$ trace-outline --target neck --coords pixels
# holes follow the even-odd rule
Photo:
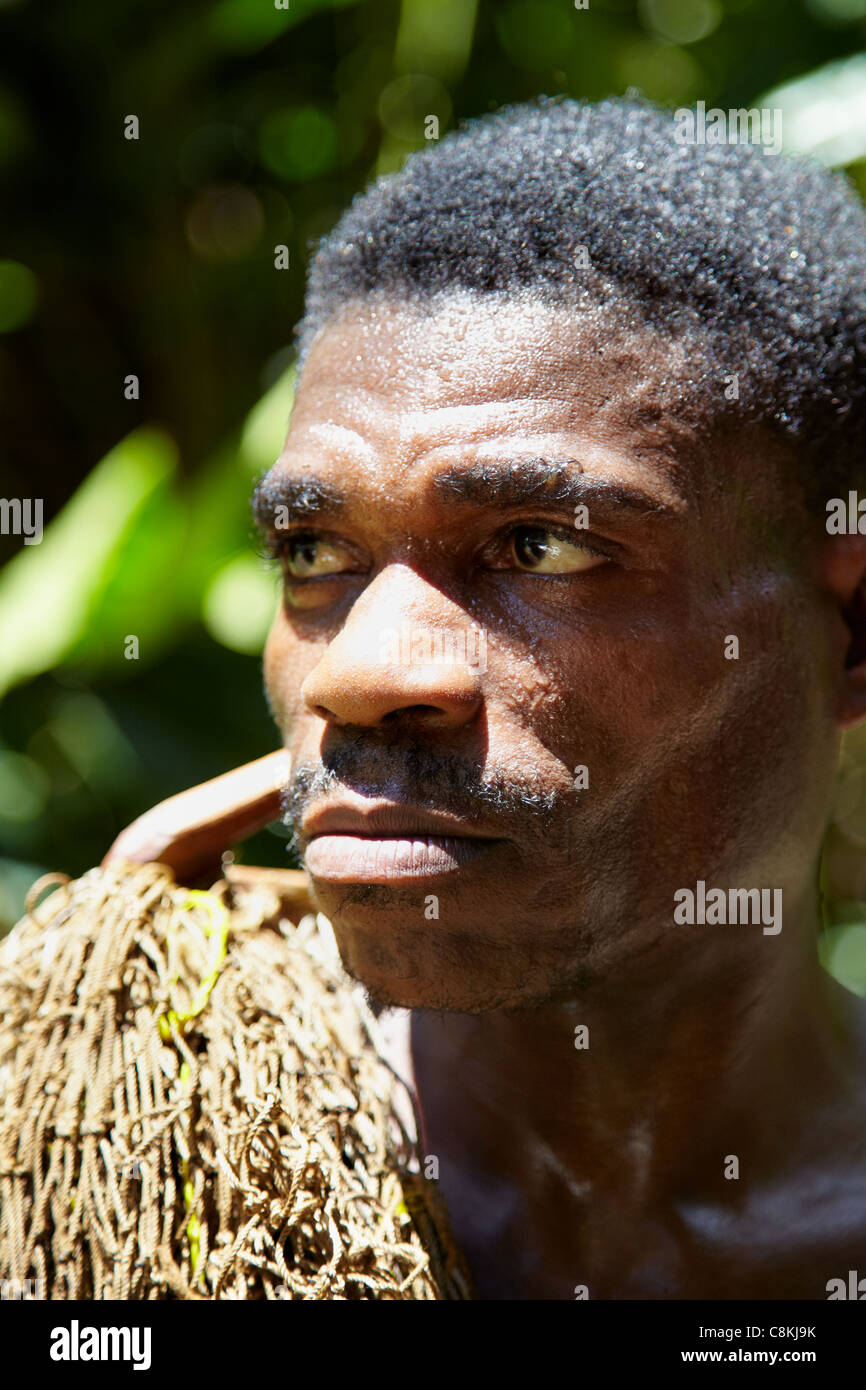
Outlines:
[[[748,926],[683,928],[683,934],[581,989],[579,997],[513,1013],[412,1014],[412,1047],[425,1153],[439,1156],[443,1193],[457,1212],[494,1197],[543,1230],[547,1219],[554,1242],[569,1203],[610,1200],[635,1220],[676,1200],[678,1195],[722,1203],[741,1199],[745,1187],[779,1177],[798,1157],[805,1120],[836,1099],[859,1071],[863,1040],[856,1025],[858,1001],[828,976],[817,960],[817,917],[811,902],[774,937]],[[724,1161],[737,1156],[740,1182],[730,1182]]]

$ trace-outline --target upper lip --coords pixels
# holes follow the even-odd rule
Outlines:
[[[340,833],[372,837],[415,836],[444,836],[487,839],[500,838],[476,824],[469,825],[463,818],[444,812],[433,812],[410,804],[378,801],[364,806],[342,802],[330,802],[310,810],[303,818],[301,828],[304,838],[309,840],[318,835]]]

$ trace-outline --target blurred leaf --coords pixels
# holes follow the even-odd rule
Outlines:
[[[403,0],[395,51],[395,66],[402,71],[424,73],[452,82],[462,74],[469,59],[477,14],[477,0]]]
[[[252,481],[272,464],[282,448],[293,397],[294,367],[289,367],[250,412],[238,436],[207,463],[184,495],[176,492],[174,447],[166,436],[149,429],[130,435],[93,470],[61,514],[45,529],[41,545],[24,548],[0,575],[0,694],[18,682],[66,661],[97,669],[127,666],[130,635],[138,638],[138,660],[151,661],[175,635],[200,618],[203,599],[225,566],[252,548],[250,493]],[[236,623],[225,645],[242,652],[261,650],[260,625],[253,624],[255,637],[243,637],[243,625]],[[266,577],[262,571],[256,591],[260,613]]]
[[[141,429],[128,436],[92,471],[57,518],[46,527],[40,545],[21,550],[0,573],[0,696],[16,683],[63,661],[77,642],[84,648],[100,639],[94,621],[99,599],[115,572],[118,554],[127,540],[138,512],[176,467],[176,451],[169,437],[155,430]]]
[[[831,166],[847,164],[866,157],[866,52],[827,65],[794,81],[775,88],[760,98],[754,105],[782,109],[783,151],[809,154]]]
[[[140,771],[135,751],[118,726],[104,702],[93,693],[86,691],[71,691],[60,701],[53,717],[45,727],[80,779],[96,791],[109,791],[121,780],[138,775]]]
[[[42,768],[33,759],[12,751],[0,748],[0,826],[5,822],[26,822],[36,818],[41,812],[46,802],[49,790],[49,781]]]
[[[237,439],[207,463],[192,485],[188,499],[189,537],[175,582],[188,612],[198,614],[204,593],[220,568],[244,549],[251,553],[254,540],[250,506],[250,493],[253,482],[273,464],[282,449],[293,399],[294,366],[286,370],[249,413]]]
[[[452,105],[448,89],[436,79],[423,75],[410,74],[396,78],[383,89],[379,102],[380,119],[387,132],[410,148],[425,144],[425,122],[428,116],[435,115],[444,130],[452,117]]]
[[[640,0],[639,13],[646,26],[659,37],[675,44],[690,44],[703,39],[717,28],[723,17],[721,6],[717,0]]]
[[[177,575],[185,547],[188,525],[183,505],[174,492],[172,474],[168,473],[157,483],[132,516],[121,544],[106,561],[102,586],[92,602],[88,624],[67,655],[67,661],[99,667],[125,664],[128,637],[138,638],[137,659],[151,659],[178,628],[186,615],[177,600]]]
[[[515,64],[524,68],[546,70],[559,65],[577,39],[572,15],[553,0],[508,0],[496,13],[496,29],[502,47]]]
[[[15,261],[4,260],[0,262],[0,333],[12,332],[26,324],[34,314],[38,298],[38,289],[36,277],[28,267]]]
[[[288,108],[272,113],[262,125],[259,141],[261,157],[266,167],[283,178],[293,181],[303,181],[329,171],[338,160],[338,142],[336,125],[331,113],[310,104],[295,108]]]
[[[831,22],[845,23],[860,18],[866,17],[866,0],[806,0],[807,6],[818,18]]]
[[[240,456],[245,466],[247,478],[251,480],[255,478],[275,461],[281,451],[287,432],[294,396],[296,377],[295,366],[290,366],[279,378],[249,413],[242,429],[240,448]]]
[[[273,0],[224,0],[211,11],[209,25],[212,35],[227,48],[240,51],[251,52],[269,43],[313,14],[324,9],[341,9],[358,2],[358,0],[286,0],[287,8],[277,8]]]
[[[259,655],[262,651],[276,608],[279,588],[276,573],[261,560],[249,554],[242,554],[233,559],[216,575],[204,596],[202,614],[207,629],[218,642],[232,650],[249,655]]]
[[[866,902],[837,902],[827,906],[828,925],[818,938],[818,953],[822,965],[841,984],[858,995],[866,997]]]
[[[0,858],[0,936],[24,915],[26,896],[34,882],[48,871],[44,865],[5,858]]]

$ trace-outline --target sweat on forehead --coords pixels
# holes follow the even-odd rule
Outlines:
[[[783,448],[741,423],[724,438],[718,422],[701,419],[706,394],[694,389],[707,364],[684,343],[660,332],[626,326],[608,308],[574,317],[565,307],[525,297],[484,297],[458,292],[438,295],[425,314],[419,305],[375,297],[344,307],[313,347],[299,383],[289,436],[277,464],[259,484],[254,502],[256,521],[269,540],[289,524],[347,519],[358,505],[376,505],[381,522],[395,518],[407,499],[425,488],[443,521],[459,508],[558,504],[572,514],[582,505],[598,516],[613,508],[661,523],[702,502],[715,506],[746,451],[749,505],[777,518],[801,494],[790,486],[790,460]]]
[[[460,407],[454,425],[461,431],[469,410],[499,403],[503,410],[531,401],[579,401],[599,417],[610,415],[648,435],[711,424],[725,413],[724,380],[698,325],[688,334],[641,324],[612,301],[579,312],[528,291],[483,296],[457,289],[439,292],[424,302],[377,292],[344,305],[325,326],[305,359],[299,405],[302,417],[310,405],[321,419],[329,413],[321,407],[337,390],[344,399],[385,395],[404,412],[407,432],[414,430],[414,416],[435,409],[443,420],[448,409]]]
[[[472,473],[480,479],[481,455],[508,439],[511,454],[524,433],[530,446],[519,453],[545,457],[554,467],[559,450],[553,438],[560,429],[580,430],[583,450],[595,450],[596,462],[659,465],[679,491],[688,493],[706,481],[706,459],[712,451],[722,485],[726,476],[726,458],[713,447],[722,435],[755,436],[752,424],[734,412],[727,395],[725,370],[701,325],[682,314],[678,326],[654,324],[615,295],[578,311],[532,289],[482,295],[457,287],[419,301],[378,291],[342,305],[311,345],[299,381],[285,462],[301,476],[290,485],[293,498],[305,488],[306,458],[338,476],[344,464],[366,453],[371,462],[383,452],[375,444],[383,419],[398,438],[406,465],[432,446],[480,452]],[[779,477],[772,458],[790,480],[791,452],[768,438],[761,441],[758,455],[768,483]],[[489,500],[503,495],[501,479],[490,479]],[[261,526],[265,500],[271,488],[258,496],[256,511]],[[552,437],[536,450],[531,443],[549,432]],[[394,459],[393,436],[386,451]]]
[[[718,408],[774,431],[792,442],[812,497],[825,497],[847,479],[853,484],[866,456],[866,221],[863,205],[845,179],[806,160],[768,154],[752,144],[711,145],[681,143],[673,115],[644,101],[612,100],[597,104],[541,99],[476,120],[409,158],[398,173],[379,180],[355,201],[320,247],[311,267],[299,341],[302,365],[323,327],[347,304],[377,293],[422,304],[443,290],[464,289],[478,296],[530,293],[582,312],[598,304],[681,338],[712,345],[715,367],[695,382],[712,416],[727,377],[738,376],[736,396]]]
[[[442,291],[425,303],[375,294],[343,306],[312,344],[298,387],[289,438],[280,463],[299,478],[310,472],[337,480],[356,460],[399,459],[408,466],[430,449],[445,449],[471,463],[521,456],[555,460],[561,453],[605,466],[660,468],[683,496],[699,485],[710,457],[722,483],[727,473],[726,455],[715,447],[722,435],[755,441],[755,429],[731,414],[723,377],[697,326],[690,335],[639,323],[612,302],[576,314],[568,306],[540,299],[531,291],[480,296],[464,290]],[[756,455],[768,483],[776,461],[790,486],[791,451],[761,436]]]

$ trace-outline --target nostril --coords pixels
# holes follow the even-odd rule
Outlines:
[[[409,717],[416,718],[420,716],[426,718],[433,716],[441,716],[444,712],[441,707],[427,704],[415,704],[390,711],[384,715],[382,722],[388,724],[399,722]]]
[[[325,722],[341,727],[352,725],[369,728],[379,725],[393,729],[403,723],[431,729],[468,723],[480,708],[481,692],[476,672],[455,667],[447,669],[431,666],[420,676],[397,669],[366,668],[359,663],[341,662],[331,647],[323,659],[302,685],[301,692],[305,710]]]

